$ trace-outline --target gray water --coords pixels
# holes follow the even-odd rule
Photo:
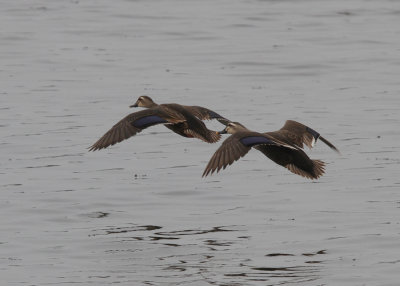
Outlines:
[[[36,0],[32,1],[2,1],[0,13],[0,130],[1,134],[0,171],[0,285],[363,285],[399,285],[400,277],[400,111],[400,1],[250,1],[179,1],[72,0],[68,1]],[[320,141],[308,154],[327,163],[326,175],[314,182],[292,174],[255,150],[217,175],[201,179],[206,163],[221,143],[209,144],[175,135],[163,126],[152,127],[132,138],[105,150],[89,153],[86,149],[120,119],[133,110],[128,108],[141,95],[151,96],[158,102],[205,106],[254,130],[266,132],[279,129],[287,119],[297,120],[317,130],[341,150],[340,157]],[[208,122],[210,128],[220,130],[224,127],[216,122]]]

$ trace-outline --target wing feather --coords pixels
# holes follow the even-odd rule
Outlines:
[[[315,130],[303,124],[296,121],[291,120],[287,120],[282,128],[277,131],[264,133],[270,135],[284,142],[295,145],[301,148],[305,145],[310,148],[314,146],[318,139],[320,139],[333,150],[339,153],[339,151],[334,145],[324,138]]]
[[[128,115],[117,123],[89,148],[89,151],[94,151],[102,149],[120,142],[133,136],[140,132],[144,129],[157,124],[169,122],[170,117],[157,108],[152,108],[133,113]]]
[[[204,177],[215,172],[220,172],[221,168],[225,169],[229,165],[238,160],[247,154],[251,148],[244,145],[239,141],[240,137],[235,134],[227,138],[212,156],[203,173],[203,177]]]

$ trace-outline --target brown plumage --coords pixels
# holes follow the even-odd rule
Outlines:
[[[140,96],[132,107],[145,107],[146,109],[128,115],[117,123],[96,142],[89,148],[89,151],[94,151],[102,149],[120,142],[140,132],[144,129],[157,124],[163,124],[171,130],[182,136],[192,138],[197,138],[209,143],[217,142],[221,136],[219,133],[208,129],[202,121],[203,120],[217,119],[222,123],[227,123],[230,121],[210,110],[202,107],[194,106],[185,106],[177,104],[156,104],[149,96]]]
[[[321,137],[319,133],[312,129],[302,124],[295,121],[288,120],[284,126],[278,131],[262,133],[251,131],[239,123],[235,122],[229,123],[222,133],[228,133],[233,134],[225,140],[220,147],[211,158],[204,171],[203,177],[213,173],[218,172],[247,154],[252,147],[260,151],[274,162],[286,168],[293,173],[311,179],[316,179],[323,175],[325,171],[325,163],[319,160],[311,160],[301,148],[305,145],[311,148],[319,138],[330,147],[337,152],[339,152],[335,146],[325,139]]]

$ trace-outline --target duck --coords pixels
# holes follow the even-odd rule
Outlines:
[[[270,159],[276,163],[286,168],[293,173],[312,180],[320,178],[325,172],[325,163],[320,160],[310,159],[307,154],[303,151],[304,145],[311,149],[319,139],[336,152],[340,154],[339,150],[335,146],[313,129],[296,121],[291,120],[287,120],[283,127],[277,131],[261,133],[249,130],[245,126],[238,122],[229,122],[224,129],[218,133],[223,134],[231,134],[221,145],[213,155],[209,161],[203,173],[203,178],[221,170],[232,164],[244,156],[253,148],[261,152]]]
[[[187,106],[174,103],[166,104],[157,104],[148,96],[140,96],[137,100],[131,107],[142,107],[146,109],[129,114],[118,122],[99,139],[93,145],[89,147],[89,151],[94,151],[106,148],[129,138],[147,128],[158,124],[162,124],[177,134],[189,138],[196,138],[209,143],[215,143],[222,137],[218,132],[208,129],[202,120],[208,120],[215,119],[225,125],[230,121],[212,110],[198,106]]]

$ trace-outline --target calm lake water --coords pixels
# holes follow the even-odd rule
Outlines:
[[[0,133],[0,285],[274,285],[399,285],[400,273],[400,1],[251,1],[182,1],[71,0],[67,1],[35,0],[31,1],[2,1],[0,13]],[[134,110],[127,108],[141,95],[148,95],[160,103],[174,102],[207,107],[254,130],[266,132],[279,129],[287,119],[297,120],[317,130],[341,150],[341,157],[320,142],[307,154],[328,163],[326,175],[314,182],[292,174],[255,150],[217,175],[201,179],[205,166],[219,145],[176,136],[163,126],[149,128],[135,137],[102,151],[87,153],[87,148],[120,119]],[[217,122],[208,122],[210,129],[221,130],[223,126]]]

